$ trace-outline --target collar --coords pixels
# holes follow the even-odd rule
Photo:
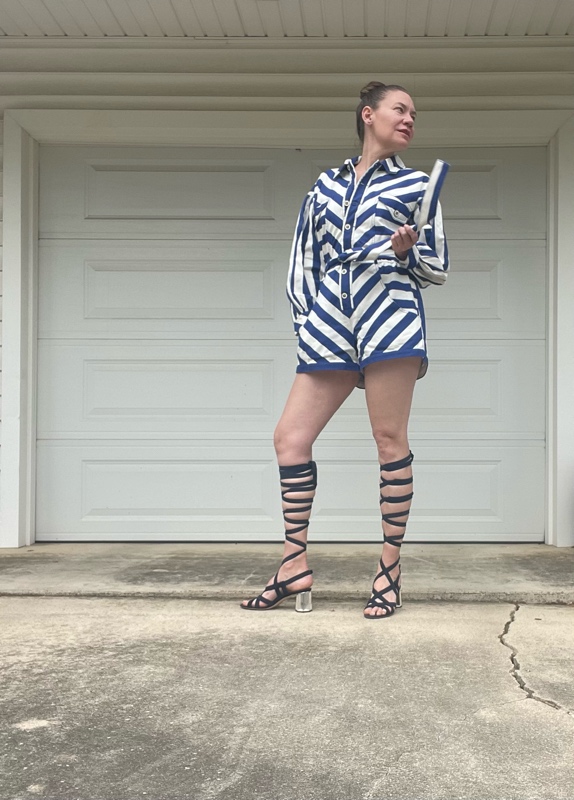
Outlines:
[[[377,168],[381,166],[389,173],[396,173],[406,168],[404,163],[398,155],[394,155],[384,159],[376,161],[369,169]],[[360,156],[356,156],[351,158],[346,159],[343,165],[335,169],[335,173],[339,174],[345,170],[351,170],[351,165],[355,166],[360,160]]]

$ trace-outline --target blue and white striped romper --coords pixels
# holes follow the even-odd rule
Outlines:
[[[404,224],[416,225],[418,204],[429,179],[425,173],[407,168],[397,155],[374,162],[357,183],[354,169],[361,157],[349,158],[341,167],[323,172],[304,200],[298,219],[291,253],[287,291],[298,341],[298,372],[333,370],[361,371],[371,363],[392,358],[417,356],[422,358],[419,377],[423,377],[428,367],[423,303],[420,290],[431,284],[443,284],[447,278],[448,254],[439,204],[434,220],[419,231],[419,239],[405,260],[400,260],[389,247],[389,237]]]

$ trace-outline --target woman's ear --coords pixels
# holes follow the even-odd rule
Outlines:
[[[371,107],[370,106],[366,106],[363,110],[362,115],[363,120],[366,125],[371,125],[373,121],[372,118],[373,112]]]

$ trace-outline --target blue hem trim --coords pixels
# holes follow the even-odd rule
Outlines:
[[[371,364],[386,360],[413,357],[418,357],[422,359],[423,364],[428,361],[425,351],[418,349],[419,350],[402,351],[382,353],[376,353],[360,363],[361,370]]]
[[[298,364],[296,371],[298,373],[306,373],[320,371],[347,371],[360,372],[360,368],[358,365],[341,363],[339,364],[332,364],[326,363],[324,364]]]

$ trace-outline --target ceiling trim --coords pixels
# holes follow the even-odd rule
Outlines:
[[[345,147],[357,148],[352,116],[349,112],[329,111],[205,111],[8,109],[5,115],[14,120],[37,142],[55,144],[75,143],[90,144],[229,146],[254,147],[313,147],[329,149]],[[546,145],[565,122],[572,117],[572,110],[516,110],[466,111],[426,111],[417,127],[416,146],[517,146]]]
[[[104,110],[143,111],[149,110],[164,111],[197,111],[254,112],[343,112],[351,125],[353,109],[357,102],[356,98],[350,97],[329,98],[325,97],[303,97],[296,95],[288,97],[246,97],[242,96],[192,97],[184,95],[114,95],[60,94],[49,95],[24,94],[20,95],[0,95],[0,115],[4,112],[17,109]],[[547,109],[561,111],[574,110],[574,95],[487,96],[459,97],[429,96],[416,98],[417,109],[425,115],[429,111],[539,111]],[[420,114],[416,131],[424,121]]]
[[[163,49],[167,50],[190,49],[228,49],[299,50],[303,49],[322,50],[355,50],[405,49],[428,50],[462,48],[466,49],[481,48],[530,48],[535,47],[552,48],[559,47],[574,48],[574,36],[488,36],[440,37],[348,37],[341,38],[321,37],[202,37],[81,37],[59,36],[26,37],[4,36],[0,38],[1,48],[59,48],[146,49]]]

